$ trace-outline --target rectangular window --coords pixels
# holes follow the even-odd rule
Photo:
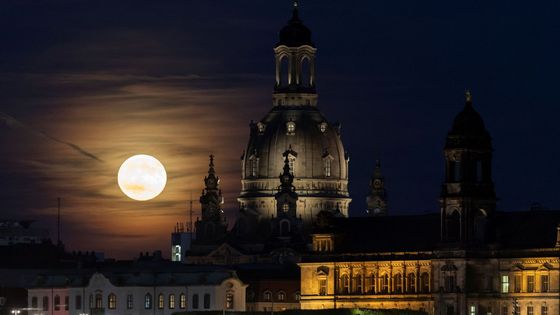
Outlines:
[[[454,292],[455,290],[455,279],[454,275],[446,275],[444,279],[445,281],[445,288],[446,292]]]
[[[44,296],[43,299],[42,303],[43,311],[49,311],[49,300],[48,296]]]
[[[163,309],[164,307],[164,298],[163,294],[159,294],[158,297],[158,309]]]
[[[75,308],[76,310],[81,309],[82,309],[82,296],[80,295],[76,295],[75,298]]]
[[[232,293],[227,293],[226,298],[226,309],[233,309],[234,307],[234,297]]]
[[[199,298],[198,294],[194,294],[192,297],[192,309],[198,309],[199,305]]]
[[[541,292],[548,292],[549,290],[549,276],[547,275],[541,275],[540,280],[541,278]]]
[[[326,279],[322,279],[320,280],[319,281],[319,295],[326,295],[327,293],[327,281]]]
[[[501,280],[501,292],[504,293],[508,293],[509,291],[509,276],[507,275],[502,275]]]
[[[535,277],[533,276],[527,276],[527,292],[534,292],[535,284]]]
[[[534,311],[533,306],[527,306],[527,315],[534,315]]]
[[[446,315],[455,315],[454,306],[452,305],[446,305]]]
[[[35,309],[38,307],[38,298],[36,297],[32,297],[31,302],[31,306],[34,310]]]
[[[128,310],[133,309],[133,296],[132,294],[128,294],[127,296],[127,300],[126,302],[127,308]]]
[[[508,312],[508,307],[509,306],[506,305],[502,306],[502,310],[501,315],[511,315]]]
[[[54,298],[54,310],[56,311],[60,310],[60,296],[58,295],[57,294]]]
[[[541,315],[548,315],[548,307],[546,305],[542,305],[544,306],[541,306]]]
[[[453,177],[454,175],[453,181],[456,182],[460,182],[461,180],[462,174],[461,170],[462,172],[461,162],[459,161],[455,161],[453,164]]]
[[[210,307],[210,294],[204,294],[204,299],[203,304],[204,302],[204,307],[205,309],[209,309]]]
[[[514,278],[514,292],[518,293],[521,292],[522,283],[522,279],[521,275],[515,275]]]
[[[470,307],[469,314],[472,315],[476,315],[476,307],[475,305],[471,305]]]
[[[69,310],[69,297],[68,295],[66,296],[65,297],[64,310]]]

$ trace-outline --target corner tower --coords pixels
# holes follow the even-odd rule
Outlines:
[[[349,159],[342,144],[339,125],[328,122],[317,108],[315,65],[316,48],[311,39],[311,32],[303,23],[299,16],[298,3],[294,2],[292,17],[279,33],[279,40],[274,49],[276,68],[274,90],[272,97],[272,109],[262,120],[250,123],[250,136],[248,145],[242,156],[242,189],[238,200],[242,208],[254,213],[261,219],[268,219],[275,215],[278,207],[275,197],[277,190],[278,174],[283,173],[284,161],[287,157],[290,171],[294,178],[294,185],[298,195],[296,216],[302,218],[305,227],[313,222],[320,211],[324,210],[336,212],[338,208],[346,216],[350,200],[348,190],[348,165]]]
[[[452,128],[448,133],[444,150],[445,160],[445,180],[443,184],[440,201],[441,209],[441,236],[443,242],[465,244],[482,243],[488,240],[489,236],[487,232],[496,207],[496,198],[491,170],[492,166],[492,147],[491,138],[480,115],[473,107],[471,94],[467,91],[465,95],[465,107],[455,118]]]

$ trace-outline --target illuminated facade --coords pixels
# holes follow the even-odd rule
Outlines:
[[[560,212],[534,209],[522,212],[498,212],[491,173],[492,146],[490,137],[479,114],[474,110],[471,97],[467,92],[465,108],[458,114],[448,135],[444,151],[446,173],[440,200],[441,213],[410,216],[381,216],[366,218],[332,218],[317,226],[313,239],[313,253],[303,258],[301,264],[301,309],[351,308],[412,309],[440,315],[547,315],[560,313]]]

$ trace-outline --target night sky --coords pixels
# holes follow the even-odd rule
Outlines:
[[[125,258],[147,250],[161,249],[168,253],[170,233],[176,221],[186,221],[186,204],[191,192],[198,200],[207,168],[209,154],[215,154],[231,226],[237,210],[236,196],[240,188],[240,157],[247,142],[250,120],[260,120],[270,108],[273,85],[273,49],[279,30],[291,16],[290,0],[116,1],[59,0],[43,1],[0,1],[0,218],[37,220],[36,226],[46,226],[56,236],[56,197],[62,197],[62,237],[69,250],[103,250],[107,256]],[[363,215],[369,179],[376,159],[380,157],[388,191],[390,214],[407,214],[439,211],[437,202],[443,175],[443,144],[454,117],[463,108],[465,88],[471,89],[475,108],[480,112],[494,140],[494,175],[500,210],[525,210],[535,201],[551,209],[560,209],[559,178],[560,172],[559,76],[560,70],[560,1],[353,1],[305,0],[300,3],[300,16],[312,32],[318,50],[317,79],[320,109],[330,121],[340,121],[345,148],[350,154],[351,215]],[[124,197],[116,182],[117,169],[127,157],[140,153],[155,155],[165,166],[169,176],[166,190],[153,201],[139,202]]]

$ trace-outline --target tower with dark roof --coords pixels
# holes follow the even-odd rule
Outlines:
[[[204,242],[208,241],[209,242],[221,240],[225,237],[227,226],[222,206],[224,202],[223,200],[222,193],[219,187],[220,178],[216,174],[214,162],[214,156],[210,155],[208,175],[204,178],[205,186],[200,197],[201,211],[201,220],[197,220],[196,224],[196,229],[197,241]]]
[[[476,243],[483,242],[488,239],[488,231],[490,222],[496,207],[496,197],[491,173],[492,153],[491,137],[485,127],[482,117],[473,107],[471,94],[467,91],[465,95],[466,100],[463,110],[455,117],[452,128],[448,133],[444,150],[445,160],[445,179],[443,184],[440,198],[442,226],[441,235],[443,241],[449,243]]]

